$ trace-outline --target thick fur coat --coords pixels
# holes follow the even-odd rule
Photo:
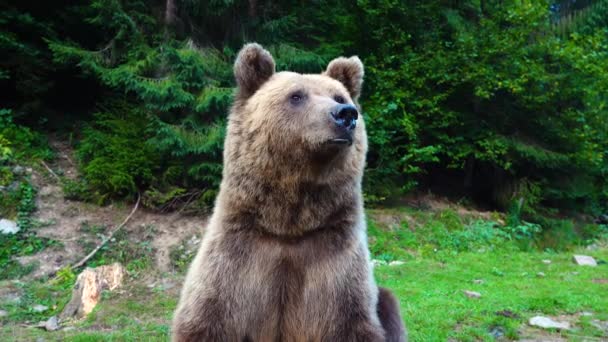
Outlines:
[[[172,331],[175,341],[405,341],[405,331],[395,298],[385,289],[378,289],[373,278],[368,249],[361,191],[361,182],[367,148],[365,128],[361,115],[356,115],[345,140],[336,126],[336,108],[356,107],[363,80],[363,65],[357,57],[334,59],[323,74],[305,75],[289,72],[276,73],[273,57],[258,44],[248,44],[240,52],[234,67],[237,89],[229,120],[225,143],[223,179],[213,212],[198,253],[189,270],[174,319]]]

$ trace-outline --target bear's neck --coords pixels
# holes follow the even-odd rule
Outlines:
[[[315,231],[326,229],[345,229],[349,227],[353,229],[362,211],[362,204],[360,179],[352,179],[332,184],[299,179],[293,175],[286,177],[256,177],[250,173],[236,174],[225,174],[218,199],[218,204],[222,209],[222,219],[229,229],[254,229],[274,235],[296,237]]]

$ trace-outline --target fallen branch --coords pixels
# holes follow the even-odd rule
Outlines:
[[[43,161],[41,161],[41,163],[47,170],[53,176],[59,181],[62,179]]]
[[[141,197],[139,193],[138,194],[137,200],[131,212],[130,213],[121,224],[117,226],[112,230],[108,236],[106,236],[98,246],[80,261],[70,267],[71,269],[75,269],[83,266],[111,239],[115,233],[123,227],[130,219],[137,210],[140,202]]]

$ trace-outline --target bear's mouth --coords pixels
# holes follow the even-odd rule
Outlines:
[[[353,142],[352,137],[343,137],[339,138],[329,139],[327,143],[333,145],[346,145],[351,146]]]

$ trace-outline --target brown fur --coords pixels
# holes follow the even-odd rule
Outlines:
[[[304,75],[288,72],[274,73],[274,62],[268,52],[256,44],[248,44],[240,52],[234,67],[238,87],[234,105],[230,114],[224,153],[223,179],[213,214],[197,255],[189,269],[173,324],[173,341],[385,341],[385,336],[403,336],[397,323],[401,319],[393,297],[380,296],[372,277],[366,240],[361,193],[361,181],[367,147],[365,128],[361,118],[356,126],[352,146],[333,146],[326,142],[337,135],[328,114],[337,103],[333,100],[337,94],[354,104],[361,90],[363,67],[358,58],[334,60],[323,75]],[[295,105],[288,100],[294,92],[302,95],[302,102]],[[397,332],[384,331],[387,327]],[[381,322],[379,316],[390,323]]]

